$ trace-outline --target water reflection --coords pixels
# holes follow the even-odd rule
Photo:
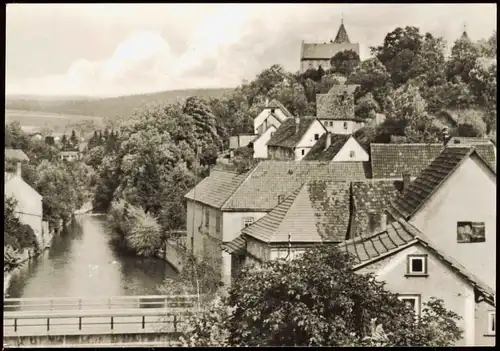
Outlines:
[[[8,293],[10,297],[86,297],[109,296],[138,295],[154,295],[158,294],[157,286],[167,277],[173,277],[177,272],[165,261],[153,258],[141,258],[120,253],[112,242],[114,235],[105,227],[105,216],[79,216],[70,228],[55,238],[51,248],[35,259],[25,265],[14,275]]]

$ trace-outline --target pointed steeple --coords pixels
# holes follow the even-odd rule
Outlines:
[[[350,43],[350,41],[344,25],[343,17],[343,13],[342,15],[341,24],[338,31],[334,41],[334,43],[338,44],[349,43]]]
[[[465,40],[469,40],[469,38],[467,32],[467,27],[466,23],[464,23],[463,28],[463,32],[461,36],[461,39]]]

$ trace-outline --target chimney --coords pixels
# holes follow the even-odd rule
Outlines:
[[[381,231],[385,231],[387,228],[387,215],[388,214],[382,213],[380,217],[380,221]]]
[[[324,150],[326,151],[331,145],[331,141],[332,137],[331,132],[327,132],[326,135],[325,142],[325,146]]]
[[[22,162],[17,162],[16,169],[16,175],[20,177],[22,176],[21,163]]]
[[[403,191],[405,191],[407,189],[411,182],[410,177],[410,173],[406,172],[404,173],[403,174]]]
[[[295,133],[298,133],[300,123],[300,119],[299,117],[295,117]]]
[[[266,98],[265,103],[265,107],[267,108],[269,104],[269,100],[270,99]]]
[[[442,134],[443,144],[447,145],[445,144],[447,143],[449,139],[449,134],[447,126],[446,128],[445,126],[442,130]]]

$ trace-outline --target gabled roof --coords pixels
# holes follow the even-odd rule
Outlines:
[[[331,134],[331,143],[329,147],[325,151],[326,140],[328,136],[328,133],[324,133],[319,139],[303,159],[306,160],[329,161],[332,161],[345,144],[351,137],[351,135],[341,134]]]
[[[246,249],[246,241],[242,235],[239,235],[239,236],[230,242],[224,242],[222,245],[222,250],[229,253],[229,254],[233,254],[237,255],[240,254],[245,253]]]
[[[339,52],[350,50],[354,51],[359,55],[360,48],[359,44],[355,43],[343,43],[339,44],[331,42],[332,43],[302,43],[302,55],[301,60],[329,60]]]
[[[311,126],[317,119],[311,118],[299,118],[299,125],[297,131],[295,118],[291,118],[284,121],[276,131],[270,139],[267,144],[269,146],[277,146],[287,148],[292,148],[296,147]]]
[[[268,105],[266,108],[276,108],[281,110],[287,117],[291,118],[295,117],[292,114],[282,103],[275,99],[273,99]]]
[[[289,239],[293,242],[309,243],[324,242],[340,242],[346,239],[349,225],[349,217],[350,195],[349,182],[338,182],[327,180],[312,180],[303,185],[265,216],[261,218],[250,226],[242,230],[243,234],[267,243],[286,243]]]
[[[29,161],[29,157],[25,154],[23,150],[19,149],[5,148],[5,158],[8,159],[23,161]]]
[[[427,200],[448,178],[462,163],[464,160],[474,154],[487,165],[490,170],[495,173],[490,164],[486,161],[475,151],[474,147],[468,148],[450,147],[444,149],[436,159],[429,164],[421,173],[403,192],[399,197],[392,202],[392,207],[401,217],[408,218],[414,214]]]
[[[454,259],[444,254],[431,243],[417,228],[400,218],[395,222],[388,225],[387,229],[373,235],[355,238],[344,242],[339,245],[339,248],[343,249],[352,254],[355,260],[355,264],[354,269],[356,270],[395,254],[415,244],[419,244],[430,250],[435,256],[443,262],[458,275],[469,283],[488,299],[490,303],[494,303],[494,299],[495,291],[490,287],[474,275],[458,262]]]
[[[277,129],[274,125],[270,125],[263,133],[255,135],[255,136],[250,142],[250,143],[254,143],[255,142],[262,137],[263,137],[268,130],[272,129],[276,130]]]
[[[403,189],[403,182],[400,180],[390,180],[369,179],[361,181],[355,181],[351,183],[352,189],[353,220],[352,231],[353,237],[365,234],[370,234],[375,230],[380,229],[382,225],[381,220],[381,216],[391,204],[391,201],[398,197],[401,193]]]
[[[350,42],[347,32],[344,25],[343,21],[342,21],[334,41],[335,44],[345,44],[343,43],[349,44]]]
[[[233,172],[217,169],[211,172],[210,176],[206,177],[185,195],[186,198],[192,200],[200,202],[216,208],[221,208],[225,202],[245,179],[248,174],[238,174]]]
[[[486,144],[487,145],[491,144],[491,140],[487,138],[477,137],[451,137],[446,144],[446,146],[454,146],[458,145],[462,146],[465,144],[466,146],[471,145],[482,145]]]
[[[278,196],[287,197],[295,190],[307,181],[311,179],[339,181],[358,180],[370,178],[369,162],[338,162],[330,163],[315,161],[282,161],[266,160],[259,163],[253,170],[249,172],[246,178],[228,198],[222,208],[222,210],[229,211],[241,211],[268,212],[278,205]]]
[[[408,173],[415,178],[424,169],[440,154],[443,149],[443,144],[379,144],[373,143],[370,145],[371,151],[371,162],[373,178],[402,178],[403,173]]]

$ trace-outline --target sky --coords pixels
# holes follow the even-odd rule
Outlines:
[[[397,27],[411,25],[419,27],[422,31],[443,37],[450,44],[461,35],[465,24],[470,38],[476,40],[489,37],[496,28],[496,4],[70,4],[8,4],[6,23],[6,94],[115,96],[169,90],[226,87],[235,87],[245,79],[250,80],[262,70],[274,64],[280,64],[290,71],[298,71],[301,41],[326,42],[335,37],[342,17],[351,41],[360,43],[362,59],[369,57],[369,47],[381,44],[386,34]]]

